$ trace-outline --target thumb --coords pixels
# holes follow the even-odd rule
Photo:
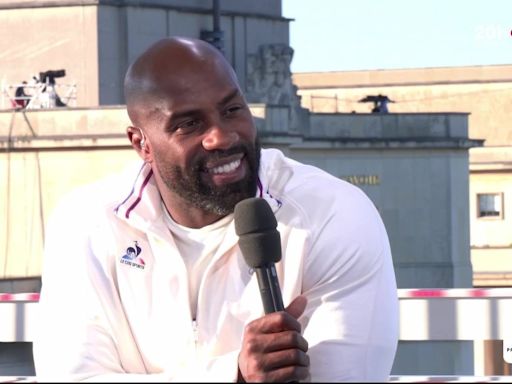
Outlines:
[[[306,307],[307,303],[307,299],[304,295],[299,295],[286,307],[285,311],[289,313],[291,315],[296,319],[298,319],[303,313]]]

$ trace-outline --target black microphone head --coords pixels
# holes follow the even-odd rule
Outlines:
[[[272,230],[277,228],[277,222],[270,206],[266,200],[262,198],[253,197],[245,199],[236,204],[234,211],[235,229],[238,236],[244,235],[250,233],[260,232],[268,230]]]
[[[268,202],[262,198],[249,198],[239,202],[234,208],[235,231],[239,237],[239,244],[246,262],[251,268],[256,268],[280,261],[281,257],[281,248],[280,235],[277,229],[277,221]]]

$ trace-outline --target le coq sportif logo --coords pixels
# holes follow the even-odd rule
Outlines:
[[[145,269],[145,262],[141,256],[142,250],[137,241],[134,241],[134,245],[127,247],[126,252],[121,258],[120,261],[123,264],[136,268],[141,269]]]

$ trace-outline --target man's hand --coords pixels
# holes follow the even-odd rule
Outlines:
[[[255,320],[248,324],[245,328],[241,351],[238,359],[240,380],[248,382],[286,382],[303,380],[309,376],[309,358],[307,354],[308,344],[301,334],[301,325],[297,320],[304,311],[308,300],[303,296],[297,296],[284,311],[272,313]]]

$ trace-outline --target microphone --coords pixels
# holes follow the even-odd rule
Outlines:
[[[277,229],[277,222],[270,206],[263,198],[248,198],[237,203],[234,210],[235,231],[239,238],[239,245],[246,263],[255,270],[265,313],[267,314],[284,310],[280,287],[274,263],[281,261],[281,246],[280,235]]]

